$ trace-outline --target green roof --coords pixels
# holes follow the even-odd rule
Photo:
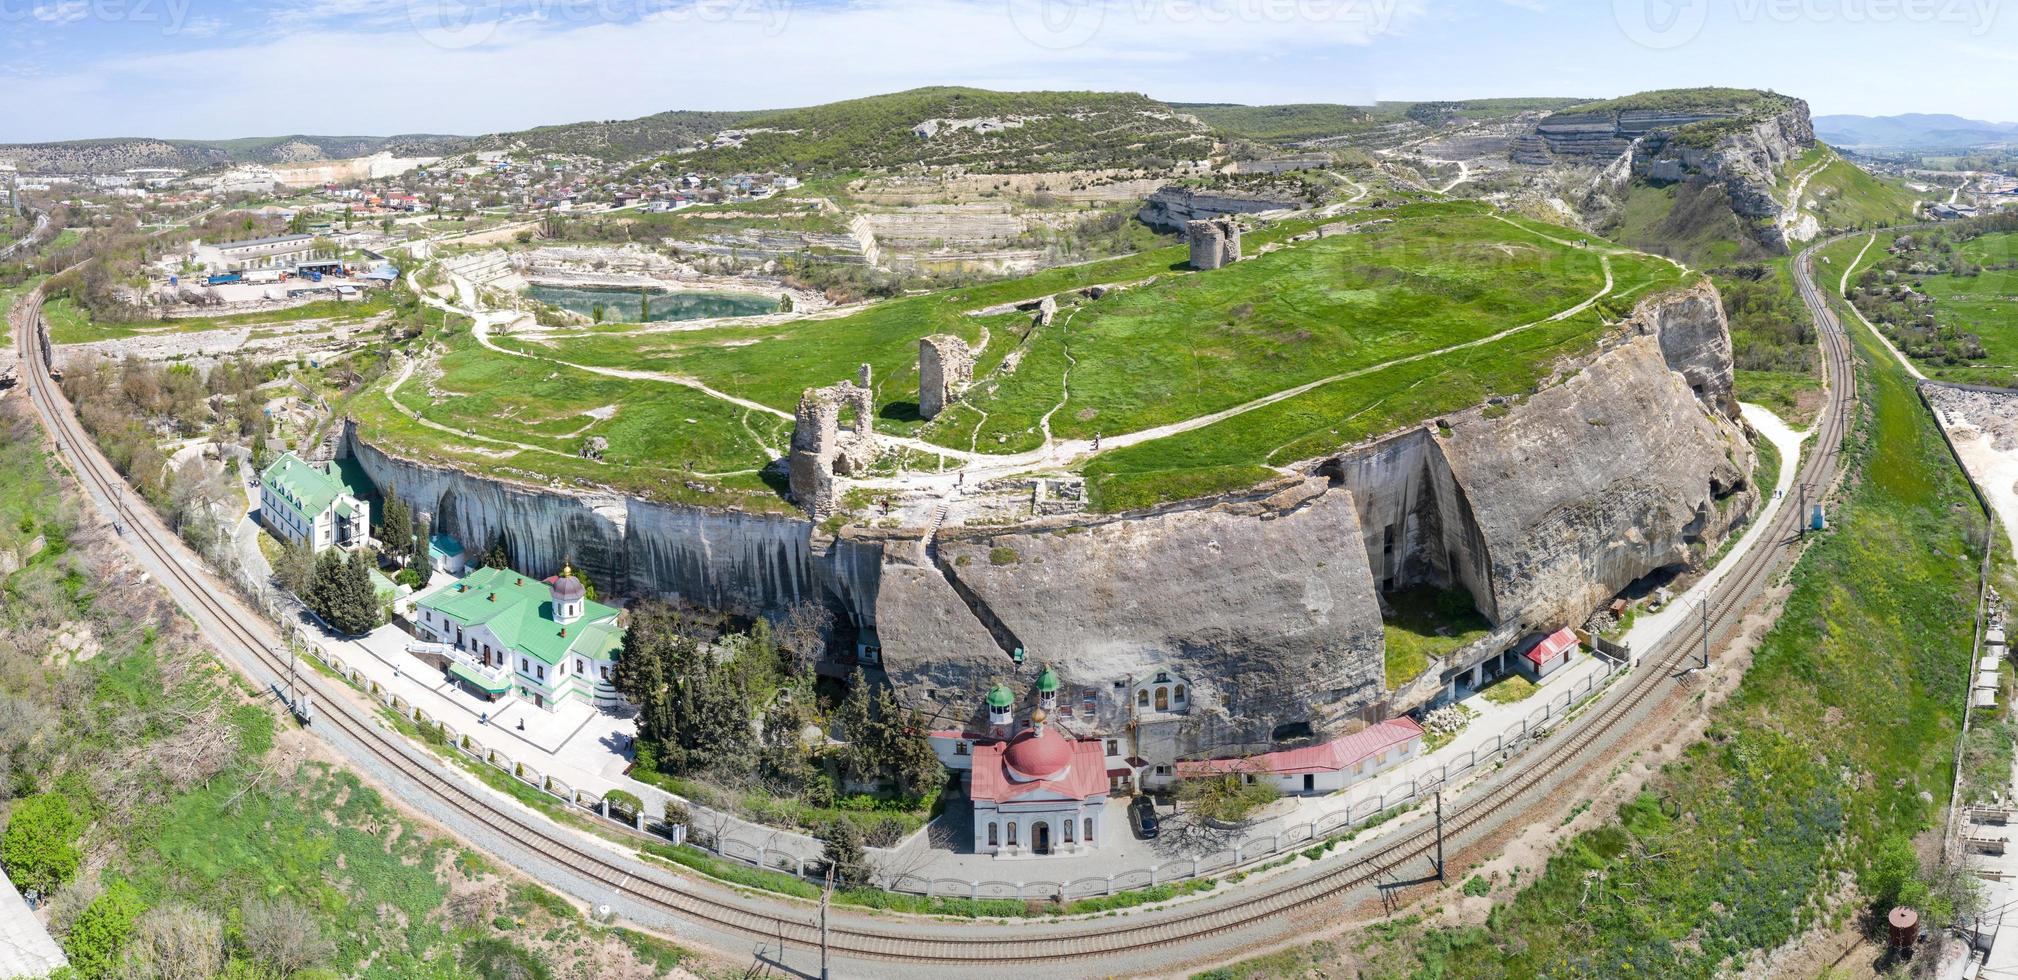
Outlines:
[[[493,680],[461,661],[451,660],[449,666],[449,673],[488,693],[500,694],[509,690],[512,684],[507,677]]]
[[[998,683],[990,691],[987,696],[987,704],[992,708],[1008,708],[1014,703],[1014,695],[1006,685]]]
[[[319,516],[344,494],[344,487],[322,469],[289,452],[281,454],[262,474],[261,483],[273,491],[275,496],[298,513],[305,522]]]
[[[417,603],[467,627],[483,624],[502,644],[551,666],[574,654],[610,659],[621,644],[622,630],[616,626],[617,609],[595,602],[585,602],[582,618],[564,627],[554,620],[549,588],[544,581],[507,569],[485,567]]]
[[[1042,693],[1052,693],[1058,691],[1061,686],[1061,682],[1057,674],[1047,664],[1037,679],[1037,690]]]

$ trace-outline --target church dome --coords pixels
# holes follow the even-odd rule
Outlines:
[[[1070,768],[1073,752],[1068,741],[1049,728],[1038,728],[1021,734],[1014,739],[1005,752],[1004,760],[1012,776],[1021,781],[1059,778]]]
[[[571,567],[564,567],[562,574],[555,579],[551,587],[551,596],[555,603],[579,602],[586,597],[586,589],[582,582],[572,575]]]

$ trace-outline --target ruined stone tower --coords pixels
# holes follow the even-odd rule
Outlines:
[[[878,452],[872,428],[873,396],[868,388],[849,380],[832,386],[806,390],[798,406],[788,460],[789,489],[794,500],[816,520],[830,515],[838,506],[842,492],[838,477],[859,474],[868,468]],[[852,415],[844,432],[842,424],[844,412]],[[866,380],[866,366],[862,376]]]
[[[959,397],[972,383],[975,356],[964,340],[956,336],[940,334],[922,338],[919,342],[919,411],[921,418],[928,420],[934,418]]]
[[[1191,268],[1202,270],[1220,269],[1240,260],[1242,256],[1241,231],[1238,222],[1229,215],[1215,218],[1189,221],[1186,226]]]

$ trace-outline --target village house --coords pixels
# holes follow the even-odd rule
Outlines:
[[[417,602],[415,631],[419,639],[449,647],[449,676],[491,701],[511,692],[541,708],[551,709],[567,698],[577,698],[598,707],[615,707],[624,703],[614,687],[613,670],[624,638],[618,610],[586,599],[586,586],[568,570],[544,582],[508,569],[485,567]]]

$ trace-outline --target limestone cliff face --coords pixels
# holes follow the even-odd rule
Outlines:
[[[1733,392],[1734,358],[1728,323],[1718,292],[1707,280],[1690,289],[1660,297],[1641,305],[1627,324],[1630,331],[1657,336],[1662,354],[1670,368],[1682,374],[1696,395],[1731,419],[1738,418],[1738,406]]]
[[[1660,568],[1695,564],[1724,537],[1733,515],[1749,512],[1749,500],[1730,501],[1746,484],[1752,465],[1750,448],[1734,424],[1696,397],[1682,376],[1669,369],[1657,337],[1641,334],[1603,354],[1569,379],[1532,397],[1518,410],[1500,419],[1465,417],[1444,441],[1445,455],[1457,483],[1464,487],[1485,546],[1491,591],[1477,598],[1496,624],[1517,620],[1528,630],[1575,624],[1633,581]]]
[[[671,596],[708,606],[750,612],[781,611],[796,602],[833,600],[845,607],[864,593],[873,598],[876,562],[862,562],[844,548],[817,553],[810,542],[812,526],[805,518],[712,510],[652,502],[623,496],[530,488],[394,457],[377,449],[351,429],[345,438],[349,451],[381,489],[391,487],[419,513],[430,515],[437,530],[452,534],[474,551],[501,539],[522,571],[542,576],[552,574],[570,561],[609,594]]]
[[[1189,222],[1236,214],[1253,214],[1304,206],[1305,202],[1294,194],[1241,190],[1200,190],[1172,185],[1161,189],[1147,197],[1137,218],[1150,227],[1165,231],[1183,232]]]
[[[1128,687],[1164,671],[1192,686],[1183,746],[1197,751],[1266,745],[1278,728],[1306,726],[1317,734],[1335,733],[1382,694],[1381,618],[1350,493],[1314,478],[1267,498],[1086,524],[941,536],[936,560],[948,586],[886,569],[877,614],[888,674],[902,689],[938,688],[969,706],[992,679],[1035,674],[1041,661],[1051,663],[1071,691],[1095,690],[1103,710],[1125,718]],[[993,637],[941,619],[941,604],[956,587],[1000,626]],[[1002,647],[1006,636],[1029,652],[1021,672]]]
[[[1722,136],[1707,145],[1695,145],[1665,138],[1643,142],[1633,161],[1633,174],[1659,181],[1702,180],[1716,183],[1724,189],[1735,213],[1756,223],[1755,233],[1768,245],[1784,250],[1786,244],[1775,224],[1784,207],[1774,194],[1780,168],[1815,145],[1815,134],[1806,102],[1795,99],[1789,108]]]
[[[1071,729],[1139,733],[1138,748],[1171,756],[1256,750],[1288,737],[1338,735],[1359,718],[1410,706],[1436,689],[1434,675],[1398,693],[1384,691],[1381,592],[1421,583],[1466,591],[1493,626],[1492,639],[1439,669],[1463,669],[1528,630],[1576,624],[1634,581],[1660,569],[1696,564],[1753,511],[1752,454],[1732,417],[1730,340],[1718,296],[1707,284],[1647,300],[1588,357],[1532,396],[1446,416],[1447,426],[1419,426],[1316,462],[1309,475],[1229,498],[1122,516],[1073,515],[1007,528],[945,528],[927,548],[916,530],[847,530],[830,540],[803,518],[726,512],[507,483],[391,457],[349,432],[349,449],[370,475],[475,549],[502,535],[524,571],[545,575],[570,560],[613,595],[668,595],[742,612],[781,611],[799,601],[825,602],[845,623],[878,631],[885,674],[903,700],[944,725],[972,725],[986,687],[1000,679],[1025,692],[1047,661],[1064,677]],[[1185,710],[1143,712],[1135,698],[1140,684],[1162,672],[1189,688]]]

